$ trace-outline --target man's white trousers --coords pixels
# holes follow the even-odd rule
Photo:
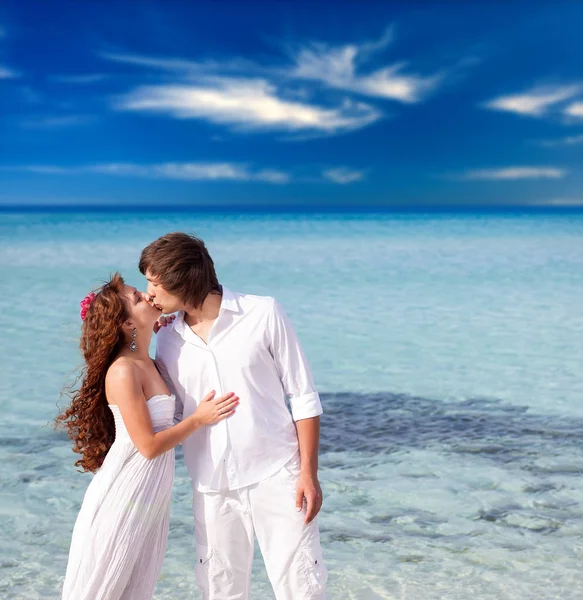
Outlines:
[[[297,455],[274,475],[265,480],[241,489],[219,492],[194,492],[194,509],[196,552],[195,576],[204,600],[249,600],[255,534],[264,559],[268,575],[277,600],[324,600],[327,572],[322,559],[317,519],[305,526],[305,508],[299,513],[295,507],[296,485],[299,474],[299,456]]]

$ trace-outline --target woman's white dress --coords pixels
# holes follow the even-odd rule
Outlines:
[[[170,504],[174,473],[174,449],[150,460],[141,455],[130,439],[118,407],[110,405],[115,421],[115,439],[100,469],[90,483],[74,528],[62,597],[63,600],[151,600],[163,561],[168,536]],[[154,431],[157,432],[173,426],[175,396],[155,395],[147,401]]]

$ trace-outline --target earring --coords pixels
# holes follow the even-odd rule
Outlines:
[[[129,345],[129,347],[132,352],[137,352],[138,348],[136,341],[137,330],[135,327],[133,330],[132,336],[132,340]]]

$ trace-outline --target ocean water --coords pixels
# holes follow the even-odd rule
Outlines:
[[[62,386],[71,382],[78,364],[79,300],[115,269],[138,287],[145,287],[136,265],[141,248],[159,235],[176,230],[195,232],[205,239],[215,260],[221,282],[238,291],[276,296],[285,307],[301,337],[323,399],[321,478],[325,499],[320,521],[331,600],[580,599],[583,595],[583,215],[200,215],[198,214],[3,214],[0,223],[0,365],[0,597],[8,599],[59,599],[72,528],[90,475],[77,473],[67,437],[51,428]],[[194,581],[190,484],[179,451],[169,545],[155,599],[200,599]],[[258,551],[254,565],[252,596],[255,600],[273,598]]]

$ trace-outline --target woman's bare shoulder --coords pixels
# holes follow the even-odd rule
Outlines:
[[[107,398],[109,403],[114,403],[113,398],[121,392],[125,395],[142,395],[141,369],[130,359],[123,356],[115,359],[108,369],[105,380]]]

